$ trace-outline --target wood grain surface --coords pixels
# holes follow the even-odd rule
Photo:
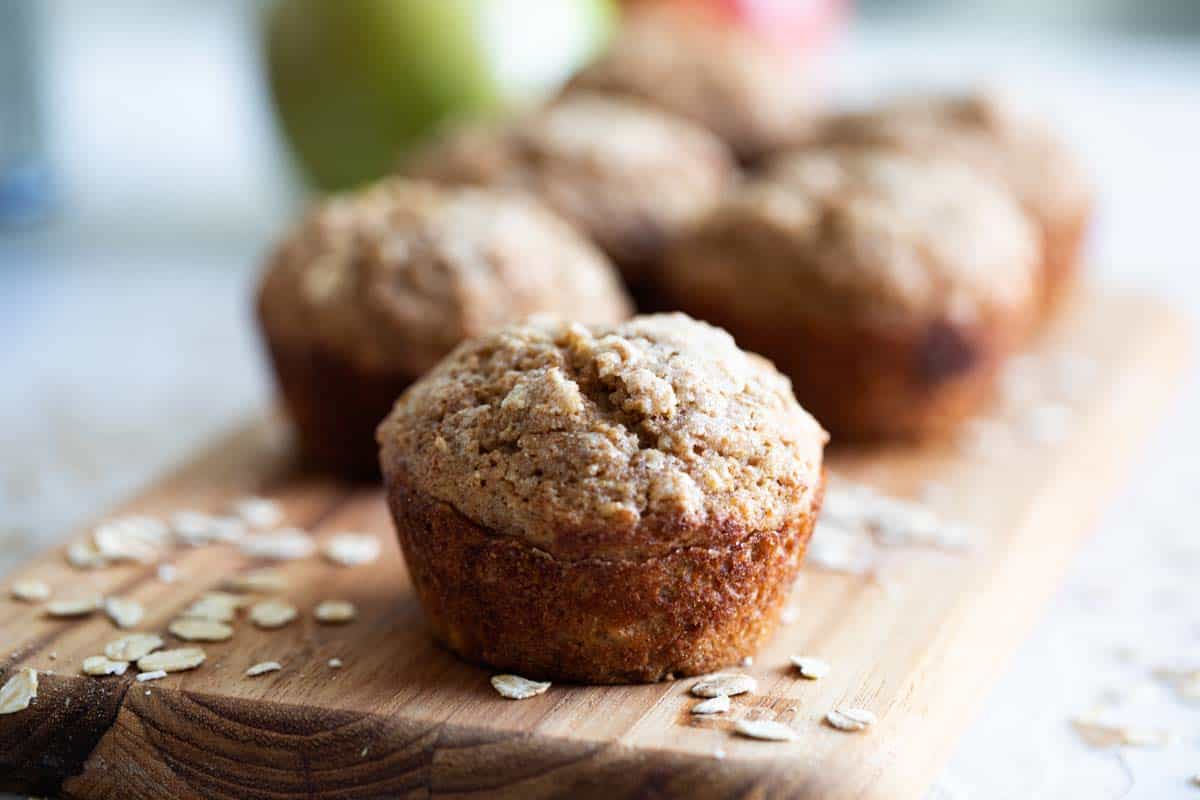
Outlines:
[[[691,717],[690,681],[627,687],[556,686],[529,701],[505,701],[490,688],[487,671],[458,661],[431,643],[408,583],[379,489],[344,485],[296,469],[285,425],[273,419],[240,430],[121,510],[158,514],[188,508],[222,512],[234,498],[261,493],[285,504],[288,521],[324,537],[339,531],[375,531],[385,543],[383,558],[368,566],[338,567],[314,557],[282,566],[290,584],[283,596],[301,609],[300,619],[278,630],[261,631],[241,617],[229,642],[204,645],[210,660],[198,669],[151,682],[82,676],[79,665],[119,633],[102,614],[72,621],[45,617],[37,606],[8,599],[8,585],[22,577],[45,580],[59,597],[89,593],[135,598],[149,610],[140,630],[162,632],[178,612],[229,574],[255,567],[229,545],[179,550],[172,558],[181,576],[171,585],[158,580],[153,566],[125,565],[84,572],[69,567],[59,549],[9,576],[0,605],[0,631],[7,651],[0,679],[27,665],[42,672],[39,696],[27,710],[0,717],[0,788],[70,798],[144,798],[605,797],[920,798],[1060,578],[1073,551],[1133,466],[1138,443],[1158,419],[1189,356],[1185,326],[1158,304],[1124,295],[1081,298],[1038,347],[1093,358],[1099,369],[1063,442],[969,455],[956,443],[831,454],[834,471],[902,495],[933,479],[948,489],[939,511],[978,526],[986,534],[980,546],[965,555],[905,548],[886,553],[881,579],[806,569],[792,599],[798,613],[744,671],[758,677],[759,692],[734,699],[734,711],[717,719]],[[733,737],[733,719],[772,718],[794,726],[801,738],[788,744]],[[866,733],[846,734],[820,724],[825,712],[842,704],[870,708],[880,721]],[[355,602],[360,617],[349,625],[317,625],[310,610],[325,598]],[[821,681],[803,681],[787,663],[790,653],[820,655],[834,666]],[[244,669],[264,660],[282,661],[282,671],[246,678]]]

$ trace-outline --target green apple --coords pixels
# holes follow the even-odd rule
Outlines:
[[[451,119],[481,115],[549,90],[604,45],[616,16],[610,0],[276,0],[267,11],[265,30],[268,79],[281,125],[304,172],[320,188],[330,190],[354,186],[385,174],[403,151]]]

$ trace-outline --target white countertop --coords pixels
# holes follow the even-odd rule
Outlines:
[[[5,378],[0,407],[0,572],[127,494],[226,426],[268,407],[271,394],[250,322],[249,294],[258,260],[285,208],[277,175],[244,173],[268,141],[260,121],[241,119],[252,143],[226,158],[209,154],[202,170],[164,167],[144,184],[117,187],[118,204],[93,187],[52,227],[0,235],[0,371]],[[1012,662],[930,796],[934,798],[1200,798],[1187,780],[1200,770],[1200,705],[1185,706],[1149,675],[1156,666],[1200,667],[1200,540],[1193,517],[1200,474],[1192,451],[1200,448],[1200,422],[1192,414],[1198,399],[1194,373],[1190,387],[1118,494],[1098,499],[1108,511],[1045,617]],[[837,94],[858,98],[895,85],[967,83],[982,79],[1005,84],[1060,121],[1095,172],[1104,195],[1093,248],[1096,280],[1155,291],[1200,320],[1200,256],[1195,240],[1200,179],[1200,45],[1035,38],[890,27],[861,29],[837,56]],[[1066,724],[1114,688],[1125,697],[1109,710],[1120,720],[1173,730],[1175,739],[1167,749],[1100,751],[1084,748]],[[218,113],[245,112],[253,97],[209,84],[188,101],[209,102]],[[77,157],[66,184],[121,178]],[[178,58],[198,81],[208,62],[186,52]],[[184,184],[160,209],[146,199],[180,181]],[[95,135],[112,146],[121,141],[121,119]],[[256,204],[244,195],[259,180],[273,181]],[[175,148],[203,147],[203,130]],[[86,101],[94,87],[83,85],[67,94]],[[188,226],[189,215],[201,215],[205,223]],[[239,175],[222,183],[221,168]]]

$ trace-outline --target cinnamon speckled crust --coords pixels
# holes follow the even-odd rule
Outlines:
[[[738,175],[729,153],[718,139],[694,124],[644,105],[580,92],[526,116],[498,126],[468,127],[452,133],[402,164],[402,171],[412,177],[452,184],[503,186],[531,192],[590,236],[612,258],[635,293],[646,290],[646,275],[676,231],[711,206]]]
[[[393,179],[354,194],[332,198],[315,209],[288,234],[271,259],[259,290],[257,310],[283,397],[300,432],[305,451],[317,463],[349,476],[378,473],[373,432],[402,390],[463,339],[533,313],[544,312],[587,321],[614,322],[627,317],[632,308],[613,269],[602,254],[558,217],[527,197],[497,190],[453,189]]]
[[[1009,99],[993,94],[979,92],[960,95],[910,96],[869,110],[832,115],[813,127],[805,139],[809,146],[847,145],[894,148],[917,153],[935,153],[963,160],[1008,186],[1037,225],[1042,241],[1043,261],[1040,291],[1042,309],[1050,312],[1075,279],[1093,205],[1093,189],[1073,153],[1039,120],[1016,109]]]
[[[405,393],[378,432],[385,486],[405,557],[437,638],[467,658],[530,676],[603,683],[647,680],[705,671],[749,654],[769,634],[802,556],[821,502],[824,432],[796,402],[786,381],[766,360],[739,350],[725,332],[676,314],[639,317],[620,325],[590,328],[562,323],[516,325],[466,343]]]
[[[573,78],[566,92],[588,91],[636,98],[697,122],[724,140],[744,163],[755,163],[797,136],[812,119],[812,94],[801,78],[803,72],[761,42],[732,26],[711,24],[688,14],[658,7],[631,14],[607,52]]]
[[[895,152],[832,148],[791,156],[773,166],[767,176],[726,201],[678,242],[666,263],[661,285],[676,307],[728,329],[741,346],[771,358],[792,380],[797,397],[835,436],[847,438],[916,437],[946,430],[985,401],[1001,363],[1032,327],[1033,277],[1038,255],[1034,232],[1008,193],[982,175],[956,162]]]
[[[557,557],[647,557],[685,546],[776,529],[807,510],[819,475],[826,434],[795,401],[788,382],[765,360],[739,350],[728,333],[678,314],[637,317],[621,325],[588,327],[568,323],[520,324],[466,342],[402,396],[378,433],[385,476],[404,470],[421,489],[487,527],[521,539]]]
[[[388,479],[388,501],[410,573],[435,638],[464,659],[534,679],[600,684],[647,682],[705,673],[734,663],[752,653],[769,638],[798,571],[820,507],[823,482],[816,487],[811,506],[777,531],[715,536],[727,544],[686,546],[646,558],[558,558],[521,540],[477,525],[450,506],[414,488],[406,472],[390,471]]]

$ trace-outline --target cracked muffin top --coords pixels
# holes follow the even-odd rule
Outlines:
[[[393,178],[358,193],[335,197],[314,208],[285,238],[272,257],[260,288],[259,309],[271,336],[324,347],[368,369],[380,369],[418,375],[432,367],[461,340],[537,312],[551,312],[569,319],[612,323],[630,316],[631,306],[608,260],[566,223],[529,198],[497,190],[443,188]]]
[[[1044,226],[1073,221],[1090,209],[1092,191],[1080,164],[1043,122],[1014,108],[1010,100],[993,93],[977,92],[958,95],[922,95],[902,99],[875,109],[832,116],[817,127],[816,139],[821,144],[889,146],[921,153],[942,153],[963,159],[1009,186],[1027,211]]]
[[[572,79],[568,91],[584,90],[637,98],[697,122],[723,139],[742,160],[754,160],[794,138],[811,118],[811,102],[795,65],[776,54],[757,39],[731,26],[718,24],[666,9],[651,9],[632,14],[606,52]]]
[[[739,350],[728,333],[680,314],[641,316],[619,325],[591,327],[536,319],[464,343],[402,396],[378,431],[385,482],[399,481],[450,505],[474,523],[520,539],[557,558],[646,558],[684,546],[717,546],[756,532],[781,529],[812,511],[821,478],[822,450],[828,436],[796,402],[788,381],[765,359]]]
[[[773,162],[765,177],[734,194],[683,237],[664,269],[664,281],[674,292],[714,299],[746,316],[785,320],[799,310],[839,318],[850,316],[881,322],[944,319],[968,323],[1008,309],[1020,309],[1031,301],[1040,249],[1032,227],[1008,191],[981,173],[958,162],[883,150],[829,148],[804,151]]]
[[[705,130],[689,122],[636,103],[579,93],[511,122],[465,128],[432,145],[401,167],[408,176],[454,184],[499,185],[530,191],[589,235],[628,272],[640,270],[645,262],[658,257],[668,236],[711,206],[737,174],[725,145]]]

